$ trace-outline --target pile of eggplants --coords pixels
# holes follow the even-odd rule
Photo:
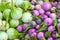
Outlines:
[[[0,40],[60,40],[60,0],[0,0]]]

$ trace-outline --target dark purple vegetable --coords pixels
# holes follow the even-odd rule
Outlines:
[[[44,37],[44,33],[42,32],[40,32],[37,34],[37,38],[40,39]]]
[[[22,32],[23,31],[23,27],[20,25],[18,26],[16,27],[18,28],[16,28],[18,32]]]
[[[41,19],[37,19],[36,22],[38,24],[39,24],[43,21]]]
[[[30,23],[31,27],[35,27],[37,25],[35,21],[31,21]]]
[[[51,14],[50,10],[49,12],[48,10],[45,14],[48,16]]]
[[[48,29],[48,31],[53,32],[55,30],[53,26],[49,26]]]
[[[50,9],[51,8],[51,4],[48,2],[44,2],[42,6],[42,8],[46,11]]]
[[[27,32],[33,37],[37,36],[36,35],[36,30],[35,29],[31,29]]]
[[[50,37],[46,40],[54,40],[52,39],[54,38]]]
[[[33,10],[33,15],[35,16],[39,16],[39,12],[37,10]]]
[[[60,23],[60,19],[58,19],[59,24]]]
[[[51,25],[52,23],[52,19],[50,18],[46,18],[44,21],[47,25]]]
[[[45,11],[43,9],[39,9],[39,13],[42,15],[43,15]]]

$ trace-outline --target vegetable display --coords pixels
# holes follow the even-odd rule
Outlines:
[[[0,40],[60,40],[60,0],[0,0]]]

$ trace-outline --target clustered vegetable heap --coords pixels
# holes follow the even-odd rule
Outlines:
[[[58,0],[57,1],[51,0],[7,0],[3,1],[1,0],[0,3],[0,40],[60,40],[60,1]]]

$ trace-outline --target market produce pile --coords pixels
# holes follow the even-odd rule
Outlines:
[[[0,40],[60,40],[60,0],[7,0],[3,1],[1,0],[0,3]]]

